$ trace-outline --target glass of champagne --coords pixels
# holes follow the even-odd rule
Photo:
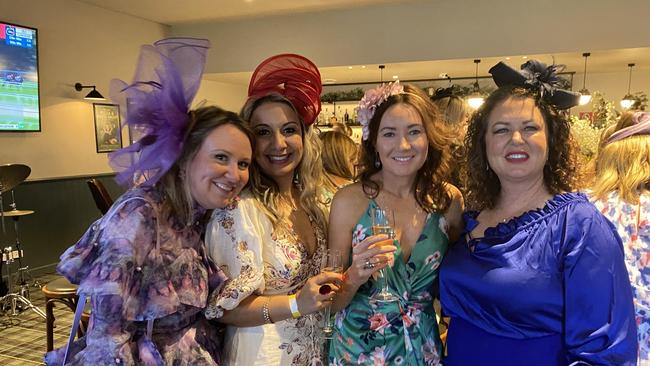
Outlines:
[[[390,226],[390,222],[387,215],[387,211],[379,207],[375,207],[371,210],[372,226],[372,231],[373,235],[386,234],[391,240],[395,238],[395,230]],[[398,299],[394,294],[390,293],[388,284],[387,267],[380,269],[380,277],[383,278],[381,291],[373,295],[371,299],[378,302],[391,302],[398,301]]]
[[[339,250],[331,249],[327,249],[324,260],[325,265],[321,272],[328,272],[341,273],[343,272],[342,255]],[[327,305],[323,310],[324,324],[322,331],[325,339],[332,339],[333,333],[331,314],[331,305]],[[320,293],[325,294],[331,292],[331,288],[328,284],[321,286]]]

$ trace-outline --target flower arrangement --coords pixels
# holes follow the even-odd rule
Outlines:
[[[367,90],[356,108],[357,118],[362,127],[362,140],[367,140],[369,136],[369,129],[368,125],[378,106],[387,100],[390,96],[404,93],[404,87],[397,81],[387,84],[383,84],[379,87]]]
[[[578,149],[580,165],[588,168],[590,162],[597,155],[600,143],[600,139],[603,132],[606,128],[616,123],[621,113],[615,107],[614,103],[605,99],[602,93],[596,91],[593,93],[592,112],[592,119],[581,119],[574,115],[570,115],[571,133],[578,146]]]

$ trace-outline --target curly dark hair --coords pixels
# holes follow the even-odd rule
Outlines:
[[[489,116],[496,107],[508,98],[532,98],[543,116],[547,130],[548,156],[543,173],[544,184],[551,194],[555,194],[573,190],[579,178],[578,173],[575,143],[570,132],[570,125],[566,114],[559,111],[540,96],[536,91],[520,87],[506,86],[498,89],[491,94],[480,108],[472,117],[470,121],[465,141],[466,150],[464,174],[468,191],[467,203],[471,209],[480,210],[494,208],[500,193],[501,187],[498,177],[488,165],[485,137],[488,125]]]
[[[445,212],[451,203],[451,197],[445,186],[450,172],[450,162],[451,156],[449,147],[453,137],[448,126],[442,121],[436,108],[421,89],[407,84],[404,88],[404,93],[391,96],[377,108],[369,123],[369,138],[362,142],[359,179],[362,185],[364,193],[372,198],[377,197],[381,188],[380,182],[374,181],[371,177],[382,169],[381,164],[378,168],[375,164],[378,154],[375,146],[380,123],[383,116],[390,107],[400,103],[406,104],[414,108],[421,116],[428,140],[428,149],[427,158],[423,165],[417,172],[414,184],[414,194],[417,202],[426,212]]]

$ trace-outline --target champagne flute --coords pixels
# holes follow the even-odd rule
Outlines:
[[[339,250],[331,249],[327,249],[324,256],[325,256],[324,261],[325,265],[321,272],[328,272],[341,273],[343,272],[342,255]],[[333,334],[333,330],[331,318],[331,305],[327,305],[324,309],[324,325],[322,331],[325,339],[332,339]],[[325,294],[331,292],[331,288],[328,284],[321,286],[320,293]]]
[[[390,225],[387,214],[387,211],[379,207],[375,207],[371,210],[372,228],[373,235],[385,234],[391,239],[395,239],[395,231]],[[398,301],[398,298],[389,291],[387,272],[387,267],[385,267],[380,270],[380,277],[383,279],[382,284],[381,291],[371,296],[371,299],[378,302],[393,302]]]

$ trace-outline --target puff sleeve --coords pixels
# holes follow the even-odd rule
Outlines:
[[[622,243],[613,226],[588,203],[579,206],[567,221],[567,233],[576,233],[567,238],[564,254],[565,332],[565,344],[567,348],[567,365],[613,365],[620,366],[635,365],[637,345],[632,294],[624,259]]]
[[[224,310],[231,310],[238,306],[240,302],[253,293],[260,294],[264,289],[264,266],[262,252],[264,236],[271,232],[270,222],[266,218],[263,212],[257,209],[256,204],[253,198],[243,198],[231,207],[214,211],[206,232],[206,243],[209,256],[228,278],[221,291],[211,293],[205,313],[207,319],[218,318],[223,315]]]

